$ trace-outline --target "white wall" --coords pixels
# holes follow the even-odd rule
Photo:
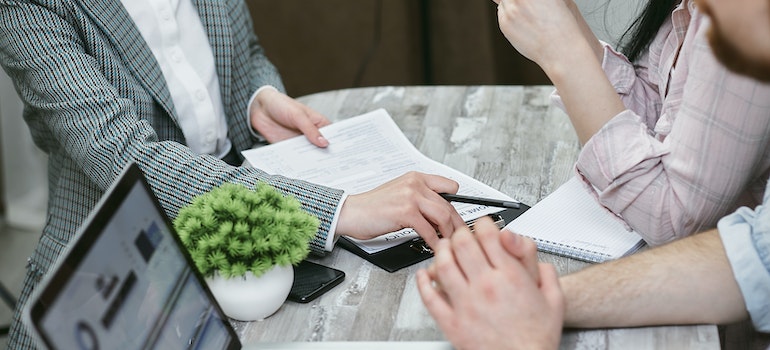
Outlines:
[[[36,147],[32,141],[29,131],[22,117],[22,104],[5,72],[0,69],[0,148],[2,148],[3,200],[6,206],[6,223],[17,228],[39,231],[44,222],[47,196],[47,176],[46,155]]]

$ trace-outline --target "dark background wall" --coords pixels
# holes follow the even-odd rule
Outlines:
[[[537,65],[517,54],[497,28],[496,6],[492,1],[478,0],[248,0],[255,30],[270,59],[279,68],[290,96],[299,96],[321,91],[362,86],[391,85],[547,84],[548,80]]]

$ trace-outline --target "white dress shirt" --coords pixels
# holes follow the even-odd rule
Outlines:
[[[228,154],[232,146],[227,134],[227,126],[213,53],[204,28],[196,9],[190,0],[121,0],[158,62],[170,92],[178,117],[178,121],[185,136],[188,147],[198,154],[208,154],[221,158]],[[348,197],[344,194],[332,221],[325,246],[327,251],[331,251],[337,238],[335,232],[342,205]],[[268,84],[256,90],[250,99],[249,106],[254,103],[257,95],[266,88],[276,89]],[[263,138],[252,129],[255,137]]]
[[[185,136],[188,147],[195,152],[201,154],[208,154],[222,158],[230,151],[231,143],[227,135],[227,126],[213,53],[203,26],[196,9],[190,0],[122,0],[122,3],[134,21],[158,62],[166,82],[178,116],[178,121]]]

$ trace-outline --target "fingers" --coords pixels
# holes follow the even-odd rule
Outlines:
[[[432,279],[425,270],[418,270],[416,277],[418,289],[422,300],[428,311],[437,322],[443,322],[443,320],[450,320],[454,318],[452,309],[445,298],[437,289]]]
[[[433,191],[439,193],[456,193],[459,188],[459,184],[455,181],[445,177],[437,175],[429,174],[420,174],[424,179],[426,185]]]
[[[310,114],[310,119],[316,126],[320,128],[321,127],[326,126],[331,124],[331,121],[323,115],[309,107],[305,106],[305,107],[308,111],[309,116]]]
[[[424,218],[416,218],[412,220],[411,226],[425,242],[429,246],[435,249],[439,240],[439,238],[433,225],[423,217]]]
[[[520,262],[527,270],[532,277],[539,283],[538,263],[537,252],[537,247],[534,241],[526,237],[520,236],[504,229],[499,238],[501,244],[508,254],[517,258]]]
[[[441,208],[449,208],[449,218],[436,222],[440,233],[445,237],[450,237],[456,229],[466,226],[464,221],[451,204],[438,194],[441,193],[457,193],[460,185],[455,181],[442,176],[427,174],[422,174],[425,178],[425,183],[429,189],[433,192],[428,194],[434,203],[440,203]]]
[[[527,279],[531,279],[538,287],[540,283],[540,272],[538,268],[536,245],[530,239],[516,235],[506,230],[499,230],[490,218],[484,217],[474,223],[475,234],[471,234],[466,230],[458,230],[451,239],[454,258],[468,280],[472,281],[486,270],[493,269],[499,269],[510,273],[525,274]]]
[[[319,147],[324,148],[328,146],[329,144],[328,140],[321,134],[319,127],[321,127],[330,124],[329,120],[320,114],[305,106],[303,106],[304,115],[300,115],[296,120],[296,127],[311,143]]]
[[[549,305],[550,305],[558,310],[564,310],[565,306],[565,302],[563,293],[561,290],[557,272],[553,265],[549,264],[541,263],[539,267],[541,285],[540,283],[540,288]]]
[[[331,123],[326,117],[288,96],[273,89],[268,89],[257,94],[257,101],[251,107],[250,116],[253,127],[261,133],[269,142],[276,142],[302,134],[313,144],[319,147],[327,147],[329,142],[321,133],[319,128]]]
[[[437,274],[435,264],[430,264],[427,269],[426,267],[426,272],[430,278],[434,280],[437,278]]]
[[[425,221],[422,232],[418,227],[412,227],[423,237],[428,236],[437,238],[436,231],[440,232],[443,238],[451,238],[455,231],[462,227],[466,227],[465,223],[459,215],[454,207],[435,192],[430,191],[424,194],[424,198],[420,199],[418,203],[420,214]],[[430,229],[427,228],[430,224]]]
[[[510,243],[518,246],[519,237],[512,235],[508,230],[501,230],[493,223],[491,219],[483,218],[474,223],[476,237],[479,243],[483,247],[483,251],[490,263],[494,267],[504,269],[510,269],[513,264],[521,258],[517,255],[513,255],[506,250],[501,242],[504,238],[514,241]]]
[[[431,188],[437,188],[444,190],[456,191],[457,185],[454,181],[445,178],[412,172],[390,181],[366,192],[348,196],[341,209],[336,229],[337,234],[348,235],[358,239],[369,239],[405,228],[413,228],[425,241],[429,246],[434,247],[439,238],[436,229],[449,238],[456,228],[465,225],[454,207]]]
[[[458,187],[457,183],[444,177],[411,172],[366,192],[348,196],[342,207],[336,229],[337,234],[348,235],[358,239],[369,239],[383,234],[400,230],[404,228],[413,228],[425,241],[430,247],[434,247],[439,239],[437,229],[445,237],[450,237],[457,228],[466,226],[464,222],[453,206],[439,195],[438,191],[455,193]]]
[[[434,262],[435,268],[435,281],[440,282],[441,290],[446,297],[448,303],[452,305],[454,300],[462,297],[457,295],[466,290],[469,283],[467,275],[463,273],[456,258],[457,256],[453,250],[452,244],[449,240],[445,239],[438,242],[435,250]],[[464,231],[469,234],[468,230],[459,230]]]
[[[467,279],[472,281],[476,277],[480,276],[483,271],[490,269],[490,264],[488,260],[488,254],[479,243],[479,237],[471,233],[468,228],[457,230],[451,238],[451,245],[452,249],[455,253],[454,257]],[[490,230],[494,232],[499,231],[489,218],[485,217],[476,221],[474,225],[476,235],[481,231],[486,231],[490,229],[489,224],[494,228]],[[501,247],[498,251],[502,251]]]
[[[432,247],[437,240],[436,229],[443,237],[450,238],[459,227],[464,227],[465,223],[452,205],[437,193],[455,193],[460,186],[453,180],[440,176],[415,172],[411,172],[400,177],[404,186],[409,187],[410,194],[405,197],[413,199],[413,203],[420,215],[412,218],[410,222],[405,224],[411,227]]]

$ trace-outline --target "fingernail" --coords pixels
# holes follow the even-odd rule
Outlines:
[[[324,137],[323,136],[319,136],[318,139],[319,143],[325,146],[329,144],[328,140]]]

